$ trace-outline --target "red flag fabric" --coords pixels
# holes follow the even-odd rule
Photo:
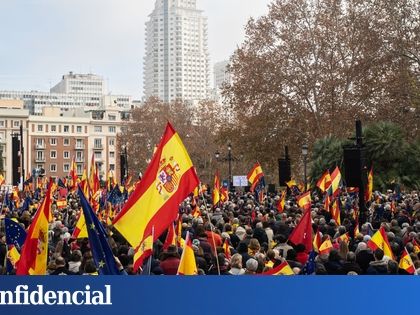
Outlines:
[[[306,211],[298,224],[294,229],[290,235],[289,237],[289,241],[296,245],[301,244],[305,245],[306,251],[306,252],[310,252],[312,249],[312,228],[311,211]]]

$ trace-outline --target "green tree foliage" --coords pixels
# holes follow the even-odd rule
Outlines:
[[[397,184],[407,188],[420,189],[420,140],[414,141],[407,141],[402,130],[398,125],[388,122],[378,122],[369,125],[365,128],[363,133],[366,152],[367,164],[373,167],[374,175],[374,189],[383,190]],[[313,152],[311,166],[311,180],[314,184],[327,168],[331,171],[337,164],[343,171],[343,151],[342,146],[349,143],[349,140],[330,137],[326,137],[315,142]]]

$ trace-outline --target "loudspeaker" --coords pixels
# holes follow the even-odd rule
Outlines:
[[[290,160],[288,159],[279,159],[278,161],[279,181],[279,185],[282,186],[286,186],[286,182],[290,181],[291,179],[291,169]]]
[[[366,152],[365,148],[361,148],[353,146],[347,146],[343,148],[344,156],[345,179],[347,187],[361,187],[365,187],[367,182],[367,169]]]
[[[20,148],[20,141],[18,137],[14,136],[12,138],[12,185],[16,185],[15,186],[19,185],[20,181],[20,158],[19,154]]]
[[[268,184],[268,193],[270,193],[275,194],[276,192],[276,188],[275,184]]]

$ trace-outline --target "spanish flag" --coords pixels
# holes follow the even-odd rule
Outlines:
[[[317,182],[316,185],[323,193],[327,191],[331,185],[331,177],[328,169],[321,177]]]
[[[294,275],[294,273],[292,269],[288,263],[287,262],[286,260],[279,265],[265,272],[261,273],[261,275]]]
[[[331,242],[330,238],[327,238],[321,245],[319,248],[319,254],[321,255],[325,254],[329,254],[329,253],[333,248],[332,242]]]
[[[229,238],[226,238],[223,244],[224,253],[226,258],[229,259],[231,258],[230,247],[229,242]]]
[[[311,206],[311,201],[312,203],[311,196],[311,192],[309,191],[306,192],[297,197],[297,202],[299,206],[300,207],[305,210],[310,210]]]
[[[196,262],[194,252],[192,246],[192,241],[190,237],[189,232],[187,232],[186,240],[184,246],[182,255],[180,261],[177,273],[177,275],[197,275],[198,271],[197,270]]]
[[[113,222],[114,226],[130,244],[133,248],[138,248],[151,233],[154,226],[153,242],[170,226],[170,225],[177,217],[179,205],[198,185],[199,181],[190,158],[179,136],[169,122],[159,145],[141,181],[136,187],[135,191],[131,194],[120,213],[116,217]]]
[[[153,232],[152,230],[152,234],[148,236],[143,240],[139,246],[134,249],[133,268],[136,272],[143,265],[143,261],[153,254]]]
[[[289,189],[293,189],[291,188],[296,186],[297,188],[297,184],[295,180],[291,179],[288,183],[287,181],[286,184],[289,188]]]
[[[214,208],[220,201],[220,181],[218,172],[216,172],[214,179],[214,185],[212,194],[213,204]]]
[[[3,175],[4,174],[0,174],[0,187],[5,183],[5,179]]]
[[[365,196],[365,201],[367,202],[371,200],[372,199],[373,191],[373,168],[371,168],[368,174],[368,179]]]
[[[286,191],[287,190],[283,191],[278,204],[277,207],[278,212],[281,213],[284,211],[286,198]]]
[[[336,225],[341,225],[341,213],[339,201],[338,197],[337,197],[332,204],[332,217],[335,221],[338,224]]]
[[[395,260],[394,256],[391,249],[384,227],[381,227],[372,237],[369,241],[368,240],[367,246],[373,250],[373,251],[379,248],[383,250],[385,255],[389,257],[394,260]]]
[[[346,233],[339,236],[338,239],[339,242],[342,241],[346,242],[348,245],[350,241],[350,237],[348,232],[346,232]]]
[[[76,189],[78,180],[77,170],[77,166],[75,162],[74,157],[73,158],[71,164],[70,170],[69,173],[70,181],[70,185],[67,187],[71,190],[72,190]]]
[[[414,253],[418,254],[420,251],[420,246],[414,238],[412,242],[413,246],[413,249]]]
[[[88,234],[86,226],[86,224],[84,216],[83,211],[80,211],[80,212],[76,225],[75,229],[73,230],[72,237],[74,239],[88,238]]]
[[[410,274],[414,274],[415,272],[415,267],[413,262],[406,248],[404,248],[399,264],[399,268],[404,270],[408,272]]]
[[[223,202],[227,202],[229,200],[229,196],[227,187],[221,187],[220,192],[220,198],[222,202],[223,204]]]
[[[322,240],[321,233],[318,228],[317,232],[315,234],[313,242],[313,249],[315,252],[319,252],[319,249],[322,244]]]
[[[341,184],[341,173],[339,167],[337,166],[331,175],[331,185],[329,188],[329,194],[333,196],[337,196],[340,194]]]
[[[47,192],[43,201],[39,207],[30,226],[21,252],[21,256],[17,266],[16,275],[44,275],[46,274],[48,251],[48,225],[51,218],[51,189],[52,183],[50,182]]]
[[[258,182],[264,175],[261,167],[259,163],[260,162],[257,162],[248,174],[247,177],[247,178],[251,185],[250,191],[253,192]]]

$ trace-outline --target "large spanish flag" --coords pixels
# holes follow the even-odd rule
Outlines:
[[[17,266],[16,275],[45,275],[47,267],[48,247],[48,225],[51,218],[51,189],[52,183],[50,182],[47,192],[43,201],[40,205],[30,226],[21,252],[21,256]]]
[[[142,244],[146,237],[150,236],[154,226],[153,242],[165,231],[176,218],[178,213],[179,204],[200,184],[191,160],[179,136],[169,122],[160,143],[151,161],[146,170],[142,179],[128,199],[123,208],[114,220],[113,224],[118,231],[122,234],[132,247],[137,248]]]

